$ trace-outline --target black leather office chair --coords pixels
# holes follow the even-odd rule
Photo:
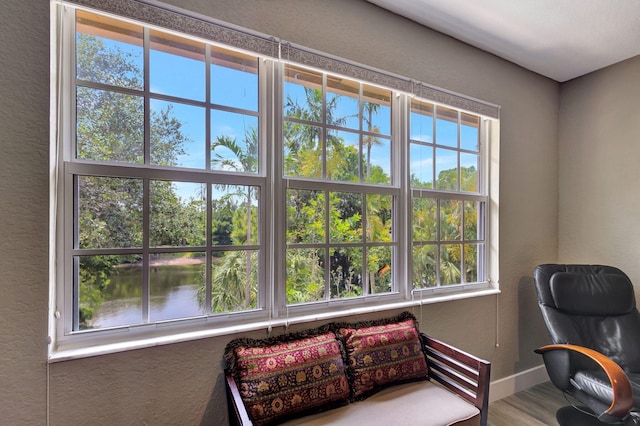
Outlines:
[[[633,286],[627,275],[618,268],[599,265],[569,265],[547,264],[535,267],[534,278],[540,308],[553,344],[535,350],[542,355],[547,371],[554,385],[586,406],[601,423],[640,424],[640,314],[637,309]]]

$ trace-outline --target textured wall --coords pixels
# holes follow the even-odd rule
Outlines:
[[[46,417],[46,378],[48,283],[48,231],[49,59],[49,2],[27,5],[21,1],[3,2],[0,18],[0,383],[0,423],[11,425],[29,425],[44,424]]]
[[[385,11],[362,0],[170,0],[173,4],[208,16],[260,31],[289,41],[501,105],[501,176],[500,191],[501,295],[429,305],[414,310],[424,330],[492,361],[494,380],[537,366],[541,361],[531,350],[547,340],[532,290],[531,273],[536,263],[557,259],[558,164],[557,151],[559,84]],[[46,408],[45,350],[47,290],[48,81],[48,4],[39,1],[37,6],[15,2],[0,17],[0,39],[3,44],[0,117],[1,141],[0,221],[5,238],[0,239],[0,257],[2,264],[1,331],[2,341],[0,418],[6,419],[4,410],[20,424],[44,424]],[[50,424],[226,424],[225,396],[222,378],[222,349],[231,336],[227,336],[52,364],[50,368]],[[499,333],[500,348],[494,347]],[[352,319],[373,318],[381,314]],[[264,336],[262,331],[251,335]]]
[[[640,224],[638,220],[640,209],[640,196],[638,190],[640,179],[640,83],[640,56],[633,58],[595,73],[569,82],[563,85],[561,93],[560,159],[562,166],[560,173],[560,233],[559,260],[563,262],[594,263],[610,264],[622,268],[636,284],[636,292],[640,295],[640,248],[637,243],[640,238]]]

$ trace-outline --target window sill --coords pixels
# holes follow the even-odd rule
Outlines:
[[[151,336],[141,338],[137,336],[129,336],[124,338],[119,334],[118,341],[114,341],[114,335],[103,337],[90,346],[86,341],[60,344],[49,352],[48,362],[53,363],[115,353],[164,345],[253,331],[273,327],[279,327],[318,321],[323,321],[353,315],[365,314],[397,309],[402,309],[417,306],[499,294],[501,290],[494,288],[484,288],[482,289],[459,292],[436,292],[420,299],[379,305],[353,308],[337,311],[313,314],[309,314],[286,318],[275,319],[271,321],[259,321],[229,326],[203,329],[177,332],[172,327],[170,332],[167,327],[156,327]]]

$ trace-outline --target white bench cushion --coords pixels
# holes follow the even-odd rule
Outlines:
[[[364,400],[324,412],[294,419],[283,424],[288,426],[297,425],[313,426],[318,425],[347,426],[370,425],[391,425],[398,426],[409,425],[442,426],[461,424],[479,424],[480,412],[475,406],[440,386],[428,381],[420,381],[389,387]]]

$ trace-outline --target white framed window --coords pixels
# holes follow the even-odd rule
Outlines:
[[[412,196],[411,224],[413,289],[418,290],[487,282],[486,267],[486,240],[488,193],[486,168],[486,150],[481,149],[487,142],[482,137],[484,132],[480,116],[413,98],[410,105],[409,128],[410,187]]]
[[[186,34],[171,28],[172,17],[181,22],[186,17],[163,9],[165,28],[135,17],[66,5],[54,7],[56,35],[55,112],[54,206],[55,272],[53,281],[54,341],[56,349],[122,342],[199,330],[214,333],[332,315],[437,300],[439,294],[455,292],[466,297],[494,288],[496,265],[491,188],[498,182],[489,169],[490,128],[498,121],[491,106],[458,95],[436,92],[450,104],[428,99],[437,89],[301,49],[288,44],[199,21],[210,33]]]
[[[285,304],[289,306],[312,302],[327,302],[377,294],[386,294],[394,291],[391,266],[393,254],[397,246],[393,224],[400,186],[393,184],[399,174],[397,170],[392,171],[392,153],[395,147],[392,137],[392,91],[343,77],[284,63],[282,163],[283,191],[286,205]]]

